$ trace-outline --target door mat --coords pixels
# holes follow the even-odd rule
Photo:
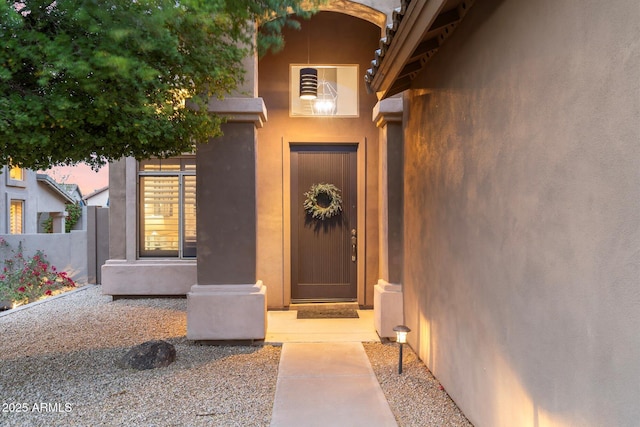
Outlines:
[[[297,312],[297,319],[316,319],[339,318],[359,318],[358,314],[356,309],[340,308],[331,308],[323,309],[316,308],[312,309],[299,309]]]

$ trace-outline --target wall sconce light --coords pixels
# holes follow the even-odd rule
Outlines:
[[[396,332],[396,342],[399,343],[399,357],[398,374],[402,374],[403,350],[403,344],[406,343],[407,334],[411,331],[407,326],[403,325],[398,325],[392,329]]]
[[[302,68],[300,71],[300,98],[308,100],[317,99],[318,79],[318,73],[317,69],[313,68]]]

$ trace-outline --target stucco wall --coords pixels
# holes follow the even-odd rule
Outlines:
[[[256,192],[255,165],[255,127],[253,123],[227,123],[222,125],[223,135],[198,148],[197,157],[197,182],[198,194],[197,221],[197,254],[198,258],[197,283],[201,285],[220,284],[254,284],[256,280],[256,204],[254,196]]]
[[[60,194],[56,193],[45,183],[38,182],[37,185],[36,191],[38,195],[37,202],[37,212],[62,212],[66,211],[66,201]]]
[[[66,271],[73,280],[80,283],[87,283],[87,231],[73,231],[69,233],[43,234],[0,235],[9,245],[11,249],[16,250],[22,241],[24,257],[33,255],[39,250],[43,251],[51,265],[56,267],[60,271]],[[9,252],[3,250],[0,253],[0,266],[5,259],[13,255]]]
[[[109,198],[109,191],[108,189],[96,194],[85,201],[88,207],[89,206],[97,206],[106,207],[108,206]]]
[[[533,1],[479,1],[405,96],[406,125],[405,178],[405,320],[412,330],[410,342],[472,422],[478,426],[633,426],[640,421],[640,287],[640,9],[636,0],[570,2],[550,0]]]
[[[366,288],[362,301],[370,307],[373,303],[373,286],[378,280],[378,236],[377,207],[378,131],[370,116],[376,101],[375,96],[367,94],[363,83],[359,88],[359,118],[289,118],[289,64],[318,64],[358,64],[360,76],[370,64],[371,54],[378,46],[381,30],[370,22],[333,12],[321,12],[309,21],[302,21],[302,30],[285,30],[286,46],[282,52],[264,57],[259,64],[259,96],[263,98],[268,112],[268,120],[264,127],[258,131],[257,207],[258,211],[258,243],[257,276],[268,288],[268,303],[270,307],[282,307],[285,302],[285,276],[283,259],[287,242],[283,242],[284,230],[284,210],[283,180],[285,175],[283,159],[285,146],[288,142],[352,140],[364,142],[366,146],[366,204],[358,209],[366,209],[366,271],[364,280]],[[311,27],[311,37],[307,32]]]
[[[118,161],[110,163],[109,168],[110,205],[109,210],[109,259],[126,259],[127,252],[126,243],[127,245],[126,208],[131,205],[127,205],[126,182],[127,178],[131,180],[138,178],[131,177],[127,177],[126,159],[122,159]]]
[[[102,278],[101,271],[102,267],[109,258],[109,209],[96,206],[85,207],[84,217],[86,221],[87,239],[87,247],[88,283],[102,283]]]

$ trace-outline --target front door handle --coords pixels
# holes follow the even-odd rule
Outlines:
[[[352,248],[351,255],[351,261],[356,263],[357,259],[357,233],[356,229],[352,229],[351,232],[351,250]]]

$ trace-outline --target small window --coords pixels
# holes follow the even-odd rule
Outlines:
[[[179,171],[181,170],[181,163],[187,160],[182,160],[178,158],[171,158],[167,159],[155,159],[145,160],[140,162],[140,171],[156,171],[160,172]]]
[[[291,65],[290,70],[290,116],[295,117],[358,117],[358,65]],[[313,99],[300,99],[300,75],[301,69],[311,68],[317,70],[317,96]]]
[[[9,234],[23,234],[24,212],[24,201],[20,200],[11,200],[10,205],[10,221]]]
[[[23,181],[24,179],[24,172],[22,168],[15,166],[11,166],[10,169],[9,174],[9,178],[12,180],[19,181]]]
[[[1,167],[0,173],[6,181],[6,185],[11,187],[15,187],[26,188],[26,170],[20,167],[8,165],[7,164],[5,173],[5,168]]]

